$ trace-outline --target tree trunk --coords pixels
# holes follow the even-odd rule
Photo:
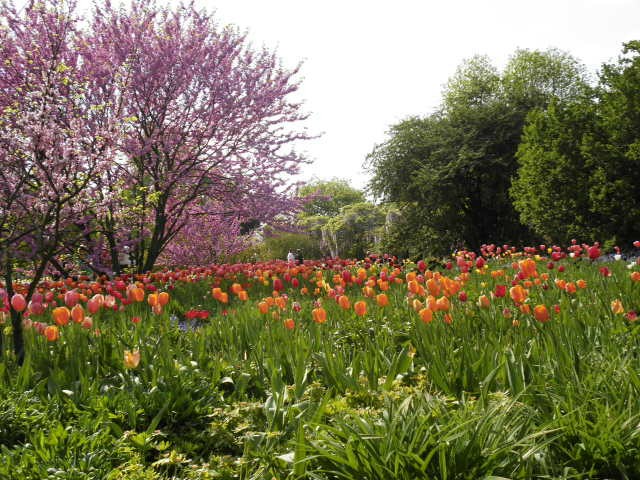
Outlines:
[[[24,362],[25,353],[24,344],[23,332],[22,325],[22,317],[21,313],[17,312],[11,308],[11,315],[13,331],[14,351],[16,356],[17,364],[21,366]]]
[[[139,265],[138,272],[141,273],[150,272],[153,268],[158,258],[164,247],[166,220],[166,215],[162,212],[158,212],[156,215],[156,223],[154,227],[154,231],[147,250],[147,254],[144,262]]]
[[[23,365],[25,353],[24,346],[24,342],[22,326],[22,316],[20,312],[16,312],[10,304],[10,313],[13,331],[14,349],[15,354],[18,365]],[[5,278],[6,290],[9,303],[15,292],[13,288],[13,265],[7,254],[5,254]]]

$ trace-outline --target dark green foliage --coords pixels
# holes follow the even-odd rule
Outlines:
[[[316,239],[312,235],[306,233],[276,233],[265,237],[262,243],[255,250],[258,258],[265,260],[277,259],[286,260],[289,251],[295,252],[299,249],[302,251],[304,258],[322,258],[322,251]],[[250,261],[256,260],[254,259],[247,259]]]
[[[636,239],[640,234],[640,194],[637,187],[640,181],[640,42],[626,43],[623,56],[617,64],[604,66],[598,87],[590,94],[569,103],[552,105],[544,111],[531,113],[518,155],[521,167],[512,189],[512,196],[523,222],[548,241],[564,242],[575,236],[587,241],[600,240],[623,245]]]
[[[516,154],[527,115],[533,108],[544,108],[552,101],[568,101],[579,95],[585,84],[582,69],[572,57],[555,49],[543,52],[518,50],[502,73],[498,72],[485,57],[475,57],[461,66],[447,85],[440,110],[425,118],[410,118],[391,128],[389,140],[375,148],[368,158],[368,165],[373,174],[370,189],[385,201],[397,204],[402,214],[385,239],[390,250],[411,255],[443,254],[462,246],[477,248],[483,243],[500,242],[522,243],[531,240],[533,234],[521,223],[508,192],[518,168]]]
[[[363,192],[350,186],[347,180],[335,179],[326,181],[316,180],[301,188],[298,194],[306,202],[296,221],[300,233],[283,233],[266,237],[262,245],[256,249],[257,257],[267,259],[278,258],[285,259],[289,250],[295,252],[300,249],[305,259],[314,259],[326,257],[361,258],[371,249],[375,248],[386,220],[386,210],[366,200]]]

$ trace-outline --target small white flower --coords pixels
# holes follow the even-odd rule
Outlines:
[[[615,260],[617,261],[621,260],[622,256],[621,254],[615,254],[614,257]]]

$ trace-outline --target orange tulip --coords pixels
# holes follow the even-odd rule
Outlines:
[[[262,301],[258,303],[258,308],[260,312],[260,313],[264,314],[268,313],[269,309],[269,306],[267,302],[263,301]]]
[[[338,303],[341,308],[345,310],[350,310],[351,306],[349,299],[346,295],[342,295],[338,297]]]
[[[58,340],[60,335],[58,327],[53,325],[49,325],[44,329],[43,334],[49,342],[52,342]]]
[[[367,274],[366,270],[363,268],[359,268],[357,272],[357,276],[360,280],[364,281],[365,277],[366,279]]]
[[[630,274],[630,276],[631,280],[635,282],[640,282],[640,271],[635,271]]]
[[[275,304],[276,304],[278,308],[282,310],[286,308],[286,299],[282,297],[277,297],[275,300]]]
[[[587,288],[587,283],[585,280],[581,279],[579,279],[578,281],[577,279],[576,285],[578,288],[583,289]]]
[[[531,309],[529,304],[520,304],[518,307],[522,313],[526,314],[530,314],[531,313]]]
[[[314,322],[318,323],[322,323],[326,322],[326,319],[327,315],[325,309],[321,307],[319,307],[312,310],[312,315]]]
[[[411,305],[415,311],[418,311],[423,308],[424,305],[423,304],[419,299],[415,298],[411,303]]]
[[[526,290],[520,285],[517,285],[510,288],[510,295],[512,299],[515,303],[523,303],[526,299],[528,294]]]
[[[136,286],[130,289],[130,292],[128,292],[128,296],[131,301],[140,302],[144,301],[144,298],[145,294],[144,289]]]
[[[426,300],[426,307],[433,311],[437,311],[438,310],[437,306],[437,302],[436,298],[430,295],[429,295]]]
[[[283,321],[285,328],[289,330],[293,330],[295,327],[295,323],[293,319],[292,318],[288,318]]]
[[[84,311],[81,305],[77,304],[71,309],[71,317],[75,323],[82,323],[85,317]]]
[[[494,270],[496,271],[492,271],[491,274],[492,278],[496,278],[504,276],[505,274],[504,270]]]
[[[57,325],[62,326],[66,325],[69,321],[71,313],[67,307],[61,306],[63,307],[57,307],[53,309],[52,314],[54,320]]]
[[[439,296],[441,291],[441,287],[440,282],[433,278],[428,280],[427,279],[426,285],[430,295],[434,296],[435,297]]]
[[[537,305],[534,309],[534,318],[538,321],[544,323],[549,321],[550,317],[549,312],[546,306],[544,305]]]
[[[366,314],[367,310],[367,306],[366,302],[361,300],[362,301],[359,301],[354,304],[354,308],[356,315],[360,316],[364,316]]]
[[[425,323],[430,323],[433,319],[433,313],[430,309],[426,308],[422,308],[419,312],[420,319]]]
[[[152,307],[156,306],[159,302],[157,293],[153,293],[148,295],[147,300],[148,304]]]
[[[158,294],[158,301],[161,306],[164,306],[169,302],[170,298],[169,294],[166,292],[162,292]]]
[[[248,292],[245,290],[240,290],[242,291],[238,292],[238,299],[242,301],[247,301],[249,297],[248,296]]]
[[[448,298],[444,296],[441,296],[436,302],[436,304],[437,310],[442,311],[448,312],[450,309],[450,302]]]
[[[461,288],[461,284],[457,281],[444,276],[441,280],[441,283],[444,289],[445,295],[449,297],[453,296],[457,294]]]
[[[481,308],[489,308],[490,306],[490,302],[489,298],[485,295],[480,295],[478,301],[478,306]]]
[[[519,264],[520,269],[524,274],[526,278],[537,277],[538,275],[536,267],[536,262],[531,258],[520,261]]]
[[[383,307],[387,306],[389,303],[389,301],[387,295],[383,293],[376,295],[376,301],[378,305],[378,306]]]

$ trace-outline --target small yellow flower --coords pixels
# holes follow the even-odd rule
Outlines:
[[[623,314],[624,312],[624,308],[622,304],[621,300],[617,299],[611,302],[611,309],[614,314]]]
[[[124,353],[124,363],[125,367],[131,369],[135,368],[139,365],[140,361],[140,351],[138,350],[133,351],[125,350]]]

